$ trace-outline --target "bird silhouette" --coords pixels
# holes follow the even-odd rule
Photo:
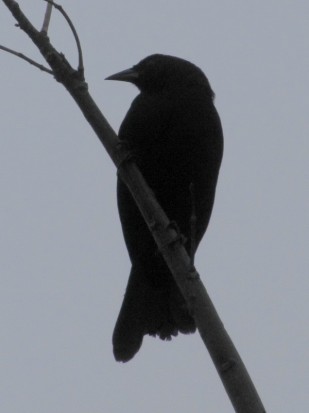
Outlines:
[[[193,255],[207,228],[213,207],[217,182],[223,151],[223,137],[220,119],[214,104],[214,94],[207,78],[197,66],[185,60],[167,55],[155,54],[146,58],[131,68],[108,77],[107,79],[130,82],[139,88],[140,93],[134,100],[121,125],[118,138],[129,146],[134,153],[137,164],[146,180],[169,219],[175,222],[186,240],[185,247],[189,254]],[[113,334],[113,349],[116,360],[125,362],[131,359],[140,349],[145,334],[157,336],[166,341],[179,332],[186,334],[194,332],[196,328],[194,320],[190,315],[185,301],[158,249],[129,191],[123,182],[118,178],[117,189],[118,208],[125,241],[132,265],[128,283],[122,305]],[[195,233],[193,238],[190,223],[193,207],[196,215]]]

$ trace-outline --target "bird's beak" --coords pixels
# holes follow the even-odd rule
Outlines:
[[[130,68],[117,73],[112,75],[105,78],[105,80],[113,80],[124,81],[134,83],[136,82],[139,76],[138,77],[138,73],[134,68]]]

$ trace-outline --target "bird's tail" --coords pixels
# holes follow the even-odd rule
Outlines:
[[[167,268],[163,274],[149,274],[144,268],[138,268],[136,265],[131,271],[125,295],[113,334],[113,347],[115,360],[125,362],[129,360],[137,353],[141,346],[145,334],[154,335],[158,335],[161,339],[170,340],[172,336],[176,336],[178,332],[185,333],[192,333],[196,329],[194,321],[189,314],[185,301]]]

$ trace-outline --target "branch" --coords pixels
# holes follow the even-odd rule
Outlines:
[[[200,334],[210,354],[224,386],[237,413],[266,413],[264,408],[247,371],[238,353],[226,331],[197,272],[191,265],[191,260],[181,242],[177,241],[179,237],[147,185],[126,147],[121,144],[117,136],[104,117],[88,92],[87,86],[79,72],[73,70],[65,58],[55,50],[46,37],[35,29],[23,14],[14,0],[3,0],[18,22],[20,26],[34,42],[51,67],[57,80],[64,85],[75,101],[111,157],[118,170],[119,175],[128,187],[146,222],[161,252],[192,312],[194,318]]]
[[[40,64],[31,59],[23,54],[19,52],[14,51],[14,50],[1,45],[0,44],[0,49],[5,51],[18,57],[26,61],[32,65],[33,65],[41,70],[50,74],[53,74],[52,70],[51,70]]]

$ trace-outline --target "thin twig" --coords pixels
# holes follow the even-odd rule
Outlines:
[[[54,74],[53,71],[38,63],[21,53],[19,52],[17,52],[9,48],[0,45],[0,49],[12,54],[26,61],[32,65],[33,65],[43,71],[48,73],[52,75]]]
[[[63,16],[69,25],[75,39],[78,51],[78,71],[83,77],[84,73],[84,69],[83,60],[82,50],[79,38],[76,30],[70,18],[61,5],[55,3],[51,0],[43,0],[55,7]]]
[[[51,17],[52,9],[52,4],[48,3],[46,9],[46,10],[42,27],[41,32],[46,34],[47,35],[49,25]]]

